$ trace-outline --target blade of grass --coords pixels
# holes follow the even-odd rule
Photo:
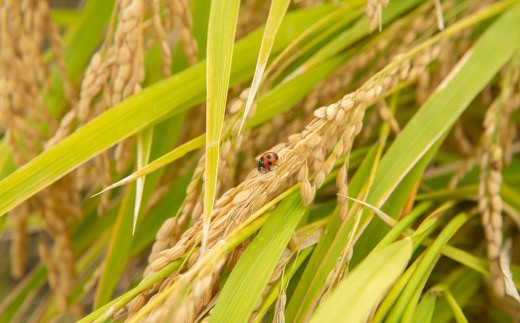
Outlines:
[[[393,305],[410,279],[410,278],[425,255],[426,251],[425,251],[420,254],[401,276],[398,278],[382,301],[379,305],[375,313],[372,318],[372,322],[377,323],[382,322],[385,316]]]
[[[220,1],[211,1],[208,30],[206,76],[207,80],[206,85],[207,96],[206,103],[206,146],[204,186],[204,214],[200,256],[204,254],[211,216],[216,195],[221,133],[225,113],[233,53],[233,50],[240,0],[228,0]]]
[[[248,118],[248,115],[261,82],[274,41],[275,37],[287,10],[290,0],[272,0],[264,32],[253,79],[249,91],[242,119],[240,125],[238,136],[240,135],[243,126]]]
[[[178,269],[184,260],[184,258],[181,258],[169,264],[163,268],[146,279],[140,282],[137,286],[110,302],[97,309],[77,322],[80,323],[92,322],[102,317],[104,313],[110,312],[112,308],[115,310],[119,309],[130,301],[136,296],[147,289],[151,286],[156,282],[166,277],[171,274],[174,270]]]
[[[175,148],[175,149],[144,166],[140,168],[128,176],[113,184],[107,187],[98,193],[97,192],[94,196],[101,194],[109,190],[116,188],[134,181],[137,179],[163,167],[168,164],[182,157],[188,153],[201,147],[204,145],[206,138],[205,134],[203,134]]]
[[[264,317],[269,309],[276,300],[280,292],[281,285],[283,285],[283,289],[286,289],[289,282],[299,268],[302,264],[308,257],[312,251],[314,247],[310,247],[305,249],[298,253],[296,258],[292,260],[287,265],[282,277],[275,282],[271,287],[269,292],[264,299],[262,304],[259,308],[254,317],[250,318],[252,322],[257,323],[263,322]]]
[[[78,82],[88,63],[93,53],[98,47],[101,41],[104,37],[104,33],[110,17],[115,0],[94,0],[86,2],[84,7],[81,12],[81,17],[70,33],[66,36],[63,57],[65,63],[69,79],[74,83]],[[63,90],[63,81],[60,76],[58,70],[54,69],[50,77],[51,83],[51,91],[45,95],[45,99],[51,113],[55,115],[60,114],[66,103]]]
[[[150,159],[156,159],[163,154],[169,151],[177,140],[185,117],[185,113],[174,117],[154,127],[153,136],[153,141],[150,154]],[[142,214],[147,216],[148,214],[142,212],[148,211],[148,204],[166,168],[162,168],[162,169],[146,176],[146,181],[144,186],[141,204]],[[185,188],[182,187],[180,192],[181,194],[185,192]],[[142,224],[140,220],[138,222],[138,227]]]
[[[374,251],[382,248],[390,244],[396,240],[406,229],[410,227],[417,218],[425,213],[433,204],[432,202],[423,202],[417,206],[408,214],[395,225],[385,236],[378,244],[373,250]]]
[[[198,45],[198,56],[199,60],[203,60],[205,58],[206,54],[207,37],[209,17],[210,7],[210,0],[193,0],[191,2],[193,21],[192,35],[196,38]]]
[[[429,275],[429,269],[436,261],[440,253],[440,249],[445,245],[464,223],[468,220],[468,216],[465,214],[458,214],[453,220],[448,223],[429,248],[424,257],[412,275],[401,295],[387,317],[386,322],[398,322],[405,313],[406,309],[411,302],[413,295],[417,289],[422,289],[426,281],[424,278],[425,275]]]
[[[0,220],[0,237],[2,237],[2,234],[6,225],[7,221],[7,217],[1,217]]]
[[[187,174],[180,178],[170,190],[157,204],[153,206],[140,222],[136,232],[135,237],[132,242],[132,256],[135,256],[141,252],[150,244],[154,241],[156,234],[165,220],[175,215],[184,201],[186,188],[190,182],[192,177],[193,171],[187,172]]]
[[[170,150],[176,141],[181,130],[182,122],[185,117],[186,113],[182,113],[138,134],[138,169],[148,163],[150,158],[154,159]],[[160,171],[146,177],[143,176],[142,193],[140,193],[140,185],[136,183],[136,206],[134,210],[134,217],[133,234],[135,231],[136,223],[140,208],[146,211],[147,204],[155,189],[164,171]],[[145,67],[146,71],[145,86],[158,82],[162,76],[162,63],[160,45],[158,44],[145,54]],[[145,134],[144,139],[144,143],[148,143],[143,150],[145,159],[140,158],[139,153],[139,149],[142,145],[143,140],[140,140],[141,134]]]
[[[7,174],[11,173],[15,169],[15,165],[12,157],[12,153],[9,146],[8,145],[5,140],[5,138],[2,139],[0,143],[0,179],[4,178]]]
[[[133,235],[131,234],[132,230],[133,198],[135,194],[135,185],[130,185],[125,193],[125,195],[120,207],[115,226],[114,226],[109,246],[105,260],[102,266],[103,270],[100,278],[99,283],[94,300],[94,309],[98,308],[109,301],[126,263],[126,261],[131,252],[130,248],[132,244]]]
[[[431,323],[433,315],[435,309],[435,305],[437,297],[431,293],[426,293],[421,299],[414,313],[413,322]]]
[[[449,289],[459,307],[463,308],[468,302],[472,300],[477,292],[481,288],[483,281],[482,276],[472,270],[465,268],[460,268],[447,276],[440,284],[441,285]],[[452,321],[454,317],[453,311],[444,297],[438,297],[436,302],[435,309],[433,316],[433,322],[444,323]]]
[[[456,248],[447,244],[441,248],[441,253],[445,256],[461,264],[478,272],[484,276],[489,276],[489,264],[485,259],[477,257],[470,253],[461,249]],[[429,247],[434,241],[430,238],[426,238],[422,244]]]
[[[153,128],[145,130],[137,135],[137,168],[140,169],[148,163],[150,157],[153,135]],[[134,235],[139,213],[144,189],[145,181],[146,176],[142,176],[137,179],[136,184],[136,189],[134,209],[132,228],[132,235]]]
[[[339,7],[335,10],[317,21],[311,26],[292,41],[278,56],[274,58],[272,62],[266,70],[264,80],[261,87],[269,88],[276,78],[292,63],[298,58],[307,52],[313,44],[319,43],[323,38],[335,33],[338,30],[345,27],[348,23],[352,21],[352,16],[351,12],[353,7],[359,7],[362,2],[356,3],[349,2],[348,4]]]
[[[77,23],[81,16],[81,13],[76,10],[72,9],[60,8],[53,8],[51,11],[51,15],[52,21],[56,23],[58,26],[65,27],[69,27]]]
[[[25,277],[9,295],[4,299],[0,305],[0,322],[11,322],[13,318],[21,307],[23,306],[26,299],[31,293],[33,293],[45,282],[47,274],[47,269],[43,265],[39,264],[29,273]]]
[[[412,254],[412,244],[411,239],[407,238],[392,244],[372,253],[339,284],[329,297],[325,299],[311,318],[311,322],[330,322],[337,321],[360,322],[365,322],[373,309],[377,306],[383,296],[393,283],[404,271]]]
[[[434,261],[430,263],[426,271],[418,283],[410,298],[410,300],[406,306],[402,317],[399,322],[404,323],[412,323],[411,319],[412,320],[415,309],[416,308],[422,293],[425,285],[428,280],[440,257],[440,255],[437,255]],[[413,274],[411,278],[413,278]],[[405,290],[406,292],[406,287]]]
[[[306,211],[300,196],[294,196],[284,199],[269,218],[253,241],[248,247],[235,266],[221,292],[211,316],[210,322],[247,322],[252,312],[257,304],[282,253],[289,241],[298,223]],[[241,306],[236,306],[239,302]]]
[[[443,291],[444,296],[446,301],[450,307],[453,313],[455,320],[459,323],[467,323],[468,321],[464,315],[464,314],[461,308],[452,294],[449,289],[447,289]]]

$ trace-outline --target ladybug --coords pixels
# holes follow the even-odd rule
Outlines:
[[[274,152],[264,152],[266,153],[262,154],[259,160],[258,167],[258,171],[261,171],[262,169],[271,170],[272,166],[277,165],[278,161],[278,155]]]

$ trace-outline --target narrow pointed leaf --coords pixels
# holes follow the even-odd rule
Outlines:
[[[404,313],[406,308],[412,300],[414,293],[417,289],[422,289],[426,280],[424,278],[425,275],[429,275],[431,266],[434,265],[440,253],[440,249],[444,246],[464,223],[468,220],[468,216],[464,214],[459,214],[444,228],[427,251],[424,257],[412,275],[401,295],[389,314],[385,322],[398,322]]]
[[[447,277],[441,283],[445,288],[449,288],[459,307],[464,308],[464,306],[473,301],[476,291],[482,288],[484,281],[483,277],[479,273],[467,268],[460,268]],[[452,309],[444,297],[438,297],[436,302],[432,321],[436,323],[443,323],[452,322],[454,318],[454,314]]]
[[[204,194],[204,222],[201,249],[201,254],[204,254],[205,243],[217,188],[217,179],[221,133],[226,107],[235,34],[240,2],[239,0],[217,0],[211,2],[208,31],[206,75],[207,79],[206,88],[207,92],[206,107],[206,148]]]
[[[375,308],[386,292],[404,271],[412,254],[412,243],[410,239],[406,238],[372,253],[349,274],[323,302],[318,308],[311,319],[311,323],[324,322],[365,322],[373,309]]]
[[[201,135],[179,146],[173,150],[150,163],[137,170],[131,174],[117,182],[107,187],[100,192],[94,195],[95,196],[103,193],[107,191],[121,186],[129,183],[139,178],[159,169],[172,162],[182,157],[186,154],[194,150],[203,146],[205,141],[205,135]]]
[[[239,131],[239,136],[245,122],[248,118],[248,115],[261,82],[274,41],[277,32],[285,15],[287,9],[290,2],[290,0],[272,0],[263,36],[254,76],[249,91]]]
[[[137,135],[137,165],[138,169],[143,168],[148,163],[150,156],[151,149],[153,136],[153,128],[145,130]],[[141,204],[143,193],[145,181],[146,176],[142,176],[137,179],[136,184],[136,192],[134,210],[132,230],[132,235],[134,235]]]
[[[248,247],[235,266],[221,292],[213,313],[210,322],[247,322],[252,312],[259,301],[271,275],[283,251],[287,245],[296,227],[306,210],[301,199],[298,194],[292,194],[292,196],[284,199],[271,215],[253,241]]]
[[[417,322],[430,323],[432,319],[435,308],[436,296],[430,293],[426,293],[422,298],[414,312],[413,322]]]
[[[103,266],[103,269],[97,289],[94,302],[94,308],[96,309],[108,302],[110,300],[125,265],[127,259],[131,252],[132,241],[133,237],[132,232],[132,220],[135,190],[135,185],[130,185],[127,189],[119,211]]]

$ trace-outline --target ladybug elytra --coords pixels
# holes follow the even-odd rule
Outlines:
[[[266,153],[262,154],[259,160],[258,166],[258,170],[261,171],[262,169],[271,170],[272,167],[278,163],[278,155],[274,152],[264,152]]]

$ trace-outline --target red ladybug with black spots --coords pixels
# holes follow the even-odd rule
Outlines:
[[[258,171],[266,170],[270,171],[273,166],[277,165],[278,161],[278,155],[274,152],[264,152],[266,153],[262,154],[259,160],[258,167]]]

